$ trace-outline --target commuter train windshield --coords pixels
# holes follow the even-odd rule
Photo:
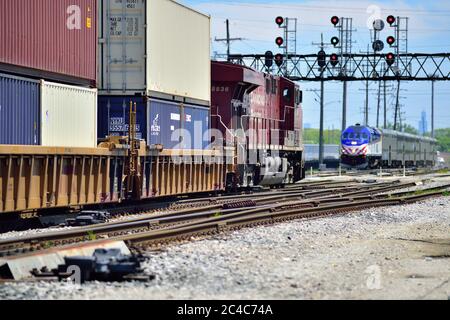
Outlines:
[[[354,127],[349,127],[342,135],[342,144],[345,145],[360,145],[367,144],[369,143],[371,139],[371,135],[370,131],[367,127],[353,126]]]

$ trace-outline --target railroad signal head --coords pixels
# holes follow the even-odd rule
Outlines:
[[[396,40],[393,36],[389,36],[386,41],[390,46],[393,46],[395,44]]]
[[[330,63],[333,64],[331,65],[335,67],[339,62],[339,58],[337,54],[332,54],[330,57]]]
[[[269,68],[271,68],[273,65],[274,56],[272,51],[267,51],[265,54],[265,66]]]
[[[274,59],[277,66],[280,67],[283,65],[284,59],[283,55],[281,54],[276,54]]]
[[[284,18],[282,16],[278,16],[275,21],[278,26],[281,27],[284,23]]]
[[[390,26],[393,26],[395,24],[396,20],[396,18],[392,15],[391,15],[387,17],[387,21]]]
[[[337,37],[333,37],[331,40],[331,44],[335,47],[340,43],[340,39]]]
[[[395,63],[395,55],[392,53],[388,53],[385,58],[388,65],[391,66]]]
[[[338,25],[340,21],[339,17],[335,16],[334,15],[331,19],[331,23],[335,26],[336,26]]]
[[[373,42],[373,46],[372,47],[375,52],[379,52],[384,50],[384,45],[383,41],[379,40],[377,40]]]
[[[385,26],[385,24],[383,20],[379,19],[378,19],[373,22],[373,27],[375,31],[379,31],[379,32],[383,30]]]
[[[275,41],[278,46],[281,47],[284,43],[284,39],[281,37],[277,37]]]
[[[322,68],[326,66],[326,55],[325,51],[322,50],[318,52],[318,62],[317,60],[319,67],[321,67]]]

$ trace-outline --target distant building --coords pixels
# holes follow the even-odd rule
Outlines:
[[[427,118],[427,114],[424,110],[421,114],[421,119],[419,122],[418,128],[419,134],[423,136],[424,135],[428,132],[428,125]]]

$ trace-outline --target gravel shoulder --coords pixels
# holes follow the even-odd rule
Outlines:
[[[148,273],[156,274],[156,280],[145,284],[141,283],[110,284],[92,283],[82,286],[67,284],[37,282],[12,283],[0,285],[0,299],[448,299],[450,295],[450,197],[443,197],[411,205],[367,210],[343,216],[289,223],[243,230],[205,240],[200,239],[156,253],[149,253],[145,267]]]

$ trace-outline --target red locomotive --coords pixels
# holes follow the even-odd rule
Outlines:
[[[258,72],[249,68],[224,62],[212,62],[212,92],[211,125],[217,132],[213,135],[216,139],[215,143],[223,144],[231,150],[236,150],[234,165],[234,172],[228,174],[226,183],[229,188],[231,185],[243,187],[259,185],[278,186],[283,184],[296,182],[304,178],[303,148],[302,135],[302,93],[298,85],[288,79]]]

